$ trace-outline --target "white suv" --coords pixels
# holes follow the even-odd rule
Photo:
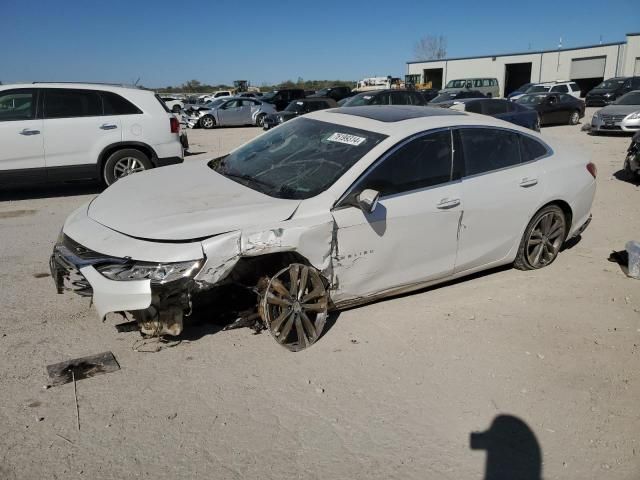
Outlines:
[[[530,86],[525,93],[513,96],[508,99],[514,101],[526,94],[547,92],[554,93],[563,93],[568,94],[576,98],[581,98],[581,90],[577,83],[569,81],[564,81],[560,82],[546,82],[535,84]]]
[[[28,183],[69,181],[87,179],[101,179],[108,185],[126,175],[155,167],[184,162],[183,147],[187,136],[181,136],[179,121],[168,109],[162,100],[152,92],[136,88],[96,84],[34,83],[35,84],[0,85],[0,185],[11,185]]]

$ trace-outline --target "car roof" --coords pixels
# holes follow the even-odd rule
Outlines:
[[[434,107],[387,105],[380,106],[344,107],[317,111],[306,114],[304,118],[312,119],[383,134],[396,139],[406,138],[411,135],[433,129],[460,126],[481,126],[505,128],[526,133],[535,136],[535,132],[508,122],[489,116]],[[388,118],[394,119],[390,122]]]
[[[151,94],[155,94],[153,91],[137,87],[132,85],[97,83],[88,83],[58,82],[34,82],[30,83],[4,84],[0,85],[0,90],[4,90],[18,88],[40,88],[63,89],[83,89],[105,91],[129,93],[147,92]]]

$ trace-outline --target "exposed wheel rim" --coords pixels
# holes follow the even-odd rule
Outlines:
[[[562,245],[565,235],[566,227],[564,217],[560,214],[556,212],[548,212],[539,218],[531,232],[526,247],[526,255],[528,263],[534,268],[540,268],[551,263],[556,257]]]
[[[214,126],[214,122],[213,118],[209,117],[204,117],[201,121],[203,127],[206,128],[211,128]]]
[[[257,126],[262,127],[264,124],[265,115],[263,114],[264,115],[259,115],[257,118]]]
[[[292,351],[298,351],[310,346],[318,339],[322,332],[326,321],[329,301],[328,294],[318,271],[312,267],[301,264],[293,264],[279,272],[271,278],[264,294],[261,304],[261,315],[268,329],[279,344]]]
[[[579,116],[578,112],[573,112],[571,115],[570,119],[570,123],[573,125],[577,124],[579,120]]]
[[[534,125],[534,129],[537,131],[540,131],[541,122],[540,120],[540,116],[538,116]]]
[[[143,171],[146,169],[144,164],[137,158],[128,156],[120,159],[115,163],[113,170],[115,180],[116,180],[134,173]]]

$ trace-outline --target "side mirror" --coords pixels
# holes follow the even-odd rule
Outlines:
[[[357,204],[362,211],[366,213],[372,213],[376,208],[379,198],[380,194],[378,191],[370,189],[364,189],[356,198]]]

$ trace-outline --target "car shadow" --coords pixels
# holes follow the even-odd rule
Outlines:
[[[534,433],[524,421],[515,416],[502,414],[495,417],[492,422],[490,428],[482,432],[471,432],[470,437],[470,450],[486,450],[486,460],[484,476],[484,480],[542,480],[542,451]]]
[[[630,175],[623,169],[616,171],[613,175],[616,179],[624,182],[629,183],[635,186],[640,186],[640,175]]]
[[[98,182],[84,182],[79,183],[22,187],[14,187],[2,188],[0,191],[0,201],[9,201],[63,197],[68,197],[84,195],[99,194],[106,188]]]
[[[184,154],[185,157],[193,156],[198,155],[200,155],[208,152],[204,151],[194,152],[189,151],[185,151]]]

